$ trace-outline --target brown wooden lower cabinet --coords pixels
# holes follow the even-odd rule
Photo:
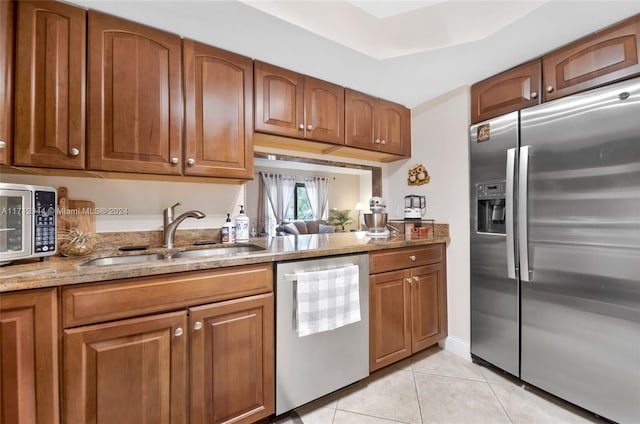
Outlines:
[[[197,307],[190,308],[191,347],[190,384],[190,424],[221,423],[251,423],[268,416],[275,411],[274,390],[274,311],[273,294],[265,294]]]
[[[416,248],[405,248],[370,254],[370,271],[375,274],[370,276],[370,370],[373,371],[396,362],[430,346],[447,336],[446,283],[446,262],[444,245],[433,245]],[[397,269],[407,261],[424,262],[430,261],[434,263],[415,267]]]
[[[64,397],[63,418],[65,424],[92,423],[109,423],[128,424],[151,423],[181,424],[187,422],[187,336],[185,332],[187,323],[187,311],[181,311],[64,330]]]
[[[0,294],[0,422],[9,424],[59,424],[58,365],[58,320],[56,294],[56,288]]]
[[[274,302],[272,290],[272,266],[268,263],[164,275],[133,278],[101,283],[67,286],[62,289],[62,321],[67,328],[63,331],[64,344],[63,419],[64,424],[96,423],[123,424],[156,423],[170,424],[251,423],[271,415],[275,411],[274,356]]]

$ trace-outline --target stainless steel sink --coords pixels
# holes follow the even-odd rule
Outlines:
[[[166,257],[162,254],[145,254],[141,255],[119,256],[99,258],[88,261],[79,265],[83,266],[99,266],[118,265],[152,261],[164,259]]]
[[[184,251],[175,253],[170,256],[173,258],[186,258],[209,257],[222,257],[237,256],[263,250],[266,250],[261,247],[253,245],[245,245],[241,246],[221,247]]]

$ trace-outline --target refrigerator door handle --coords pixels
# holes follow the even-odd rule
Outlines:
[[[532,278],[530,276],[528,250],[528,224],[527,220],[528,212],[528,171],[530,146],[520,147],[519,158],[519,169],[518,188],[519,192],[518,199],[518,224],[520,271],[520,277],[522,281],[531,282]]]
[[[506,174],[506,188],[505,201],[506,215],[505,219],[506,229],[506,244],[507,266],[507,276],[511,279],[516,279],[514,231],[514,183],[516,148],[507,149]]]

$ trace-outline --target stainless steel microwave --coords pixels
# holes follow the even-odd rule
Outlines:
[[[43,258],[57,253],[56,222],[56,215],[57,193],[55,188],[51,187],[18,184],[0,183],[0,266],[15,260],[39,257]]]

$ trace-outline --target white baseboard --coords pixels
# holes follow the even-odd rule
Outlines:
[[[457,338],[453,336],[448,336],[447,338],[439,342],[439,346],[445,350],[454,354],[468,361],[471,361],[470,348],[470,344],[462,339]]]

